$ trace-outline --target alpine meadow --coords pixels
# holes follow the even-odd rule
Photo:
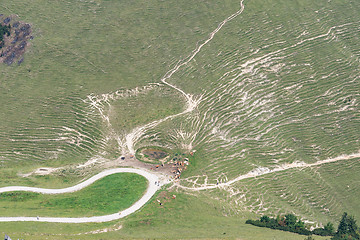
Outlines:
[[[359,229],[355,226],[352,233],[343,232],[344,225],[360,221],[360,0],[236,0],[162,1],[76,0],[72,1],[0,0],[0,210],[0,233],[15,239],[228,239],[346,239],[359,239]]]

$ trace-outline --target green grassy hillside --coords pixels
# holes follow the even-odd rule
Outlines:
[[[0,194],[0,202],[1,216],[27,216],[70,217],[86,217],[113,214],[129,207],[139,199],[144,193],[148,184],[145,178],[136,174],[126,173],[121,173],[108,176],[79,191],[72,193],[53,195],[25,192],[6,192]]]
[[[305,239],[301,236],[243,225],[246,219],[264,214],[273,215],[290,212],[315,225],[320,225],[330,221],[336,224],[345,210],[360,220],[360,209],[357,202],[360,191],[359,187],[360,113],[359,109],[360,86],[359,1],[341,0],[324,1],[294,0],[243,1],[244,10],[234,17],[229,17],[241,9],[240,1],[139,1],[135,2],[98,0],[90,1],[14,1],[0,2],[1,13],[5,15],[16,14],[22,21],[31,23],[34,36],[24,61],[20,66],[0,65],[0,165],[0,185],[4,186],[14,182],[32,185],[48,184],[60,187],[71,184],[80,178],[67,172],[60,176],[22,178],[17,175],[41,166],[53,167],[79,163],[97,157],[110,161],[129,151],[155,146],[182,152],[196,151],[180,181],[168,191],[179,196],[176,200],[159,208],[155,198],[138,213],[116,223],[68,225],[64,224],[0,223],[0,227],[20,237],[26,232],[40,239],[40,233],[53,234],[72,234],[121,225],[122,229],[99,235],[80,235],[72,238],[116,239],[133,237],[180,238]],[[185,96],[197,103],[194,108],[188,108]],[[51,235],[52,239],[68,239],[69,235]],[[172,75],[165,82],[161,78]],[[70,180],[62,182],[62,176]]]

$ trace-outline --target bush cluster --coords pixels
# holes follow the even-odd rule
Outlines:
[[[328,223],[322,228],[318,228],[311,231],[305,228],[305,224],[300,219],[298,220],[296,216],[292,214],[288,214],[284,216],[278,216],[275,218],[271,218],[267,216],[263,216],[258,220],[247,220],[245,224],[250,224],[261,227],[264,227],[297,233],[303,235],[307,235],[306,240],[310,240],[314,239],[310,235],[315,234],[313,235],[328,236],[332,236],[331,240],[360,240],[360,234],[359,229],[353,216],[349,216],[345,211],[340,221],[338,228],[336,232],[332,223]]]
[[[356,221],[353,216],[349,216],[345,211],[340,221],[337,231],[332,239],[333,240],[358,240],[360,239],[360,235],[358,225],[357,227]]]
[[[256,226],[269,228],[274,229],[291,232],[303,235],[311,235],[332,236],[334,235],[334,229],[333,224],[329,223],[323,228],[318,228],[311,231],[305,228],[305,224],[293,214],[288,214],[284,216],[278,216],[275,218],[271,218],[267,216],[263,216],[258,220],[247,220],[245,224],[251,224]]]

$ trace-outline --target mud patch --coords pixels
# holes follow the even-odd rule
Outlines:
[[[0,25],[4,27],[5,26],[9,28],[9,33],[4,34],[1,42],[0,43],[0,61],[8,65],[11,65],[16,62],[19,66],[24,60],[23,56],[29,45],[29,41],[33,39],[32,33],[32,29],[30,24],[19,21],[18,20],[16,15],[6,16],[0,14]]]
[[[150,160],[160,160],[166,158],[168,155],[169,154],[164,151],[156,149],[143,149],[141,152],[145,158],[149,159]]]

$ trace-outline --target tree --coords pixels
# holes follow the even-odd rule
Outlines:
[[[295,225],[297,221],[297,217],[293,214],[288,214],[286,215],[285,216],[285,222],[287,226],[295,226]]]
[[[346,211],[344,214],[343,214],[337,230],[337,231],[332,239],[334,240],[345,239],[355,240],[360,239],[360,236],[358,232],[358,228],[356,224],[356,221],[353,216],[349,216]]]
[[[330,222],[329,222],[324,226],[324,230],[329,232],[330,233],[334,233],[335,228],[334,227],[332,223]]]
[[[296,221],[295,228],[300,229],[304,229],[305,227],[305,223],[303,222],[299,219],[297,223]]]
[[[10,36],[8,35],[10,35],[10,31],[11,27],[10,25],[1,25],[0,23],[0,49],[2,48],[4,44],[3,39],[4,35]]]
[[[261,217],[260,220],[262,222],[269,222],[270,220],[271,219],[267,216],[265,215]]]

